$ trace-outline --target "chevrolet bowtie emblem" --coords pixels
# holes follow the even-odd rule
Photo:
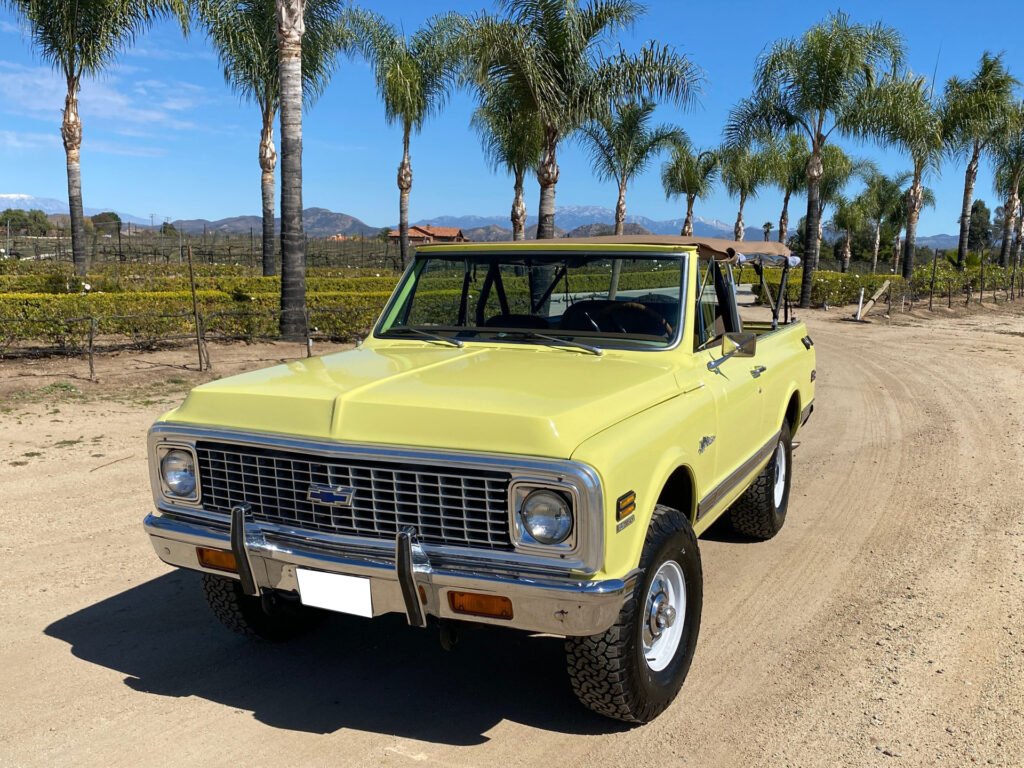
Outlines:
[[[308,500],[317,503],[332,506],[350,506],[355,494],[355,488],[347,486],[337,486],[317,483],[309,484],[307,496]]]

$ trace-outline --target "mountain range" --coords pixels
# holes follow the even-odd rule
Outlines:
[[[31,195],[18,193],[2,193],[0,197],[0,211],[7,209],[40,210],[49,215],[59,214],[68,215],[69,211],[68,201],[51,198],[36,197]],[[151,224],[149,220],[120,211],[115,211],[122,221],[140,225],[146,225]],[[86,216],[92,216],[112,209],[102,209],[85,207],[84,212]]]
[[[511,233],[508,214],[490,216],[470,215],[443,215],[415,221],[414,225],[431,225],[460,228],[468,239],[479,241],[496,241],[510,239]],[[331,236],[335,234],[373,236],[380,232],[381,227],[370,225],[353,216],[315,207],[304,209],[304,228],[308,236],[316,238]],[[556,236],[599,231],[593,225],[612,225],[615,213],[609,208],[598,206],[561,206],[556,209]],[[262,225],[260,216],[249,215],[212,220],[201,219],[177,220],[171,222],[177,229],[187,234],[197,235],[205,233],[236,234],[260,233]],[[67,203],[58,199],[36,197],[25,194],[0,194],[0,210],[7,208],[40,209],[49,214],[68,214]],[[626,215],[627,224],[636,225],[635,234],[644,231],[654,234],[679,234],[683,219],[656,220],[640,215]],[[694,235],[701,237],[732,237],[733,225],[718,219],[694,218]],[[918,245],[941,249],[956,248],[957,235],[939,234],[917,237]],[[124,221],[142,226],[150,223],[147,219],[115,210]],[[759,227],[746,227],[745,240],[760,240],[764,235]],[[527,237],[535,236],[536,216],[527,216]],[[86,216],[100,213],[101,209],[85,208]]]

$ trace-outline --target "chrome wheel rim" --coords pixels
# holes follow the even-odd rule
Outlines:
[[[665,669],[676,655],[682,639],[686,608],[686,585],[682,569],[676,561],[668,560],[660,566],[650,584],[644,603],[642,638],[644,657],[649,668],[656,672]]]
[[[782,505],[785,492],[786,480],[786,456],[785,447],[781,441],[777,447],[774,459],[774,500],[775,508],[779,509]]]

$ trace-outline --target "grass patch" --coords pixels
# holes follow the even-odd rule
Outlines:
[[[77,439],[68,439],[59,441],[53,445],[55,447],[70,447],[78,445],[83,442],[82,438]]]

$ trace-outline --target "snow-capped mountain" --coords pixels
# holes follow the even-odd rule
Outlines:
[[[29,210],[38,209],[47,214],[69,214],[69,207],[67,201],[50,198],[39,197],[21,193],[0,193],[0,211],[10,208]],[[150,220],[120,211],[114,211],[121,217],[122,221],[142,225],[148,225]],[[85,216],[92,216],[112,209],[106,208],[96,208],[84,207]]]

